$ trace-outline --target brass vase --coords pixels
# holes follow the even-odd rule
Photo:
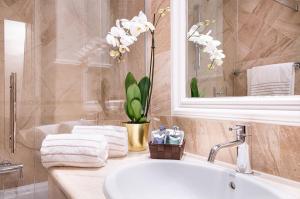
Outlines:
[[[135,151],[133,152],[143,151],[147,149],[148,145],[148,139],[149,123],[124,123],[127,129],[128,133],[128,147],[129,151]]]

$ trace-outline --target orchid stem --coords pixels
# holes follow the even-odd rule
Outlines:
[[[155,30],[151,31],[151,49],[150,66],[149,74],[150,82],[149,95],[147,101],[146,111],[144,116],[147,117],[149,111],[152,94],[153,87],[154,73],[155,55],[154,57],[155,51]],[[154,14],[153,17],[153,24],[155,24],[156,18],[156,14]]]

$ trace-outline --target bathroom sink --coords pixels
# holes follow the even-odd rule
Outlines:
[[[110,174],[106,179],[104,185],[104,192],[107,199],[255,199],[299,199],[299,193],[290,192],[286,185],[280,186],[276,183],[253,175],[240,174],[231,169],[214,165],[203,161],[194,162],[166,160],[148,160],[141,163],[124,166]]]

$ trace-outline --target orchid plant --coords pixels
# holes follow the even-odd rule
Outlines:
[[[202,49],[204,53],[206,53],[210,56],[209,58],[211,62],[208,66],[209,70],[210,70],[214,69],[216,65],[220,67],[223,63],[223,59],[225,58],[225,54],[222,52],[224,51],[217,48],[221,45],[221,41],[215,40],[211,35],[212,31],[210,29],[206,34],[202,34],[202,33],[206,28],[206,27],[212,23],[215,23],[215,21],[205,20],[204,22],[200,22],[196,24],[191,27],[187,34],[188,40],[196,44],[197,46],[198,47]]]
[[[187,39],[192,42],[196,44],[196,46],[200,48],[203,52],[208,54],[211,62],[208,66],[208,70],[212,70],[216,67],[214,66],[220,66],[223,64],[223,60],[225,57],[225,53],[224,55],[223,50],[217,48],[221,45],[221,41],[215,40],[211,35],[212,31],[210,30],[205,34],[201,33],[206,29],[206,27],[215,22],[214,20],[205,20],[204,22],[200,22],[196,24],[191,27],[187,34]],[[198,86],[197,78],[195,76],[191,81],[190,85],[191,93],[191,97],[204,97],[203,93],[199,91]]]
[[[116,25],[112,27],[106,37],[107,43],[113,47],[110,51],[110,56],[120,62],[123,58],[126,53],[130,52],[130,46],[134,44],[142,33],[150,32],[151,36],[151,53],[150,60],[149,75],[144,76],[138,83],[131,72],[128,73],[125,80],[126,102],[124,106],[127,116],[130,118],[131,122],[140,123],[147,122],[147,117],[151,100],[153,84],[154,75],[155,57],[155,30],[161,18],[167,14],[171,10],[167,6],[166,8],[160,9],[154,13],[152,22],[148,21],[147,17],[141,10],[138,15],[134,17],[130,20],[126,19],[120,19],[116,20]]]

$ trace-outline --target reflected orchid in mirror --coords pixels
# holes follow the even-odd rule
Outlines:
[[[190,41],[194,43],[204,51],[202,52],[209,54],[209,58],[211,62],[208,66],[209,70],[213,70],[216,65],[219,66],[223,64],[223,59],[225,58],[225,54],[222,52],[224,51],[217,48],[221,45],[221,41],[215,40],[211,35],[212,31],[210,30],[205,34],[202,33],[208,25],[209,25],[216,22],[214,20],[210,21],[211,20],[205,20],[204,22],[200,22],[196,24],[191,27],[187,34],[187,38],[189,42]]]
[[[141,11],[140,11],[138,15],[134,17],[130,20],[124,19],[116,20],[116,26],[113,26],[108,34],[107,33],[106,39],[107,43],[113,47],[113,48],[110,52],[110,56],[120,61],[125,53],[130,51],[129,46],[133,44],[137,41],[137,38],[139,35],[148,31],[153,32],[155,29],[154,25],[150,22],[148,20],[146,15]]]

